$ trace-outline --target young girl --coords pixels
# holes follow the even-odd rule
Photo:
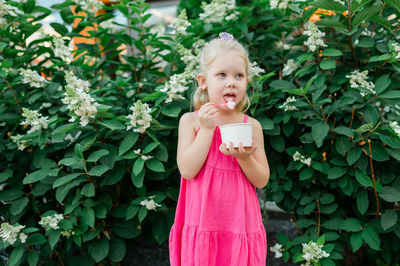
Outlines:
[[[262,128],[258,121],[244,114],[243,110],[249,102],[246,91],[249,80],[249,60],[246,50],[230,34],[224,33],[218,38],[214,39],[203,49],[200,60],[200,73],[197,77],[199,86],[193,97],[195,112],[186,113],[180,118],[177,157],[178,168],[182,174],[180,192],[174,223],[169,237],[170,262],[172,266],[190,266],[194,265],[215,266],[265,266],[267,249],[265,229],[263,225],[256,190],[265,186],[269,179],[269,167],[264,148]],[[219,126],[227,124],[242,123],[252,123],[253,131],[252,147],[243,147],[242,142],[236,149],[231,142],[229,146],[221,143]],[[227,105],[229,101],[235,102],[235,109],[231,110]]]

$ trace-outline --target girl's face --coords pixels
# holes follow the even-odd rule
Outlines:
[[[225,103],[231,100],[237,105],[243,98],[247,89],[248,79],[246,75],[246,64],[244,59],[236,53],[232,53],[232,52],[217,56],[215,60],[210,64],[206,75],[203,80],[203,87],[201,83],[200,85],[203,89],[207,88],[210,102],[217,104]]]

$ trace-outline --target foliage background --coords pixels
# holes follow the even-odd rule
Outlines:
[[[168,95],[162,91],[171,75],[185,72],[187,65],[182,60],[181,45],[195,53],[192,45],[199,39],[208,40],[223,31],[231,32],[249,51],[251,58],[265,70],[266,74],[254,80],[249,88],[252,103],[249,113],[262,123],[271,172],[267,196],[285,210],[294,213],[300,236],[292,240],[280,234],[277,239],[284,245],[283,258],[295,262],[304,260],[301,244],[320,239],[330,257],[320,260],[323,265],[363,262],[394,264],[399,259],[400,229],[398,221],[400,181],[399,174],[400,147],[399,132],[389,125],[391,121],[399,121],[399,60],[392,44],[398,40],[400,5],[398,0],[376,1],[369,0],[337,1],[277,1],[287,3],[285,8],[271,8],[272,2],[263,0],[237,1],[237,9],[227,9],[227,14],[238,11],[236,19],[208,23],[198,17],[205,11],[199,8],[199,1],[181,1],[178,10],[186,10],[191,24],[184,34],[155,33],[142,24],[149,19],[148,5],[140,1],[123,1],[103,9],[111,11],[95,16],[89,12],[86,16],[72,12],[75,2],[69,1],[52,6],[60,12],[64,22],[50,24],[61,36],[93,38],[99,41],[77,44],[76,59],[68,63],[54,52],[54,37],[46,36],[28,44],[26,39],[41,28],[38,21],[50,14],[50,10],[36,5],[35,1],[29,0],[25,3],[6,2],[24,12],[19,15],[7,15],[0,32],[0,98],[0,149],[1,215],[4,222],[27,226],[22,231],[28,235],[25,244],[18,240],[12,246],[5,242],[0,245],[11,255],[9,265],[29,263],[33,265],[40,261],[44,264],[86,262],[121,262],[126,255],[126,245],[138,238],[154,243],[165,243],[172,224],[179,190],[179,178],[175,160],[178,117],[190,108],[190,93],[196,84],[186,80],[185,100],[166,102]],[[64,76],[71,71],[76,77],[90,82],[90,94],[98,104],[95,116],[84,127],[77,120],[70,122],[70,112],[62,101],[67,83]],[[151,107],[152,125],[142,134],[128,129],[130,108],[139,99]],[[313,52],[305,45],[308,20],[319,10],[320,20],[315,23],[324,34],[325,45]],[[23,106],[49,117],[48,127],[28,134],[28,128],[21,125]],[[376,95],[362,87],[352,88],[348,77],[355,69],[368,70],[368,82],[372,82]],[[20,68],[35,70],[49,81],[37,89],[23,81]],[[118,9],[128,20],[128,25],[120,25],[122,32],[96,25],[113,17],[112,9]],[[40,218],[54,213],[65,215],[57,230],[38,226]],[[140,203],[151,196],[160,207],[150,211]],[[28,143],[22,152],[10,137],[18,134]],[[312,161],[309,166],[294,158],[296,151]],[[285,110],[284,102],[293,95],[296,100],[288,105],[300,110]],[[287,65],[292,58],[298,67],[289,74]],[[75,233],[69,237],[60,236],[66,229]],[[226,7],[230,1],[212,1]],[[335,15],[321,12],[318,8],[334,11]],[[81,31],[89,26],[88,37]],[[145,161],[141,155],[153,156]],[[71,28],[77,18],[83,19]],[[388,20],[393,13],[398,18]]]

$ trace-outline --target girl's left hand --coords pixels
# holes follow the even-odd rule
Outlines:
[[[239,143],[239,147],[234,148],[232,141],[228,147],[225,143],[221,143],[220,147],[219,148],[220,150],[223,154],[232,156],[240,160],[245,160],[249,158],[255,152],[257,148],[254,141],[252,141],[252,146],[250,147],[243,147],[243,143],[241,142]]]

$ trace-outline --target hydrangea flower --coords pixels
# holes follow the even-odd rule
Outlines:
[[[140,155],[141,159],[145,161],[153,158],[153,156],[141,154],[141,149],[136,149],[138,150],[134,150],[134,153]]]
[[[75,235],[75,233],[72,229],[69,229],[61,231],[61,235],[67,238],[68,238],[72,235]]]
[[[282,253],[283,249],[281,244],[277,243],[272,247],[270,247],[271,252],[275,253],[275,258],[281,258],[283,254]]]
[[[36,71],[29,69],[20,69],[20,71],[23,76],[22,84],[28,84],[32,87],[34,87],[39,88],[44,87],[45,83],[47,82],[44,77],[40,76],[37,71]]]
[[[69,43],[67,47],[64,42],[64,38],[54,38],[53,42],[54,44],[54,49],[53,49],[55,56],[59,57],[65,62],[68,64],[70,64],[73,60],[73,54],[72,56],[73,48],[73,44],[71,40],[69,39],[68,38]]]
[[[279,109],[283,109],[285,112],[288,111],[298,110],[295,106],[291,105],[288,104],[292,103],[297,101],[296,100],[295,97],[288,97],[285,102],[286,103],[283,103],[280,107],[279,105]]]
[[[306,261],[306,264],[301,264],[307,266],[309,265],[313,265],[310,263],[318,263],[320,258],[325,258],[330,256],[330,254],[329,254],[323,250],[322,249],[323,245],[319,245],[316,243],[312,241],[311,241],[307,244],[304,243],[302,244],[303,248],[303,257]]]
[[[129,124],[127,127],[127,130],[133,128],[133,131],[143,133],[147,130],[146,129],[150,127],[150,123],[152,120],[152,116],[150,115],[151,109],[146,103],[142,103],[139,99],[130,109],[133,113],[125,117],[129,119],[130,119]]]
[[[0,232],[0,236],[3,242],[7,242],[11,245],[15,243],[17,240],[18,236],[19,236],[22,243],[24,243],[26,239],[26,234],[19,232],[26,226],[22,225],[14,225],[14,226],[6,222],[1,223]]]
[[[250,62],[249,69],[249,77],[251,78],[257,76],[258,76],[263,73],[265,73],[265,70],[259,67],[257,63],[255,62]]]
[[[75,4],[80,6],[82,10],[92,14],[93,15],[95,15],[97,12],[98,11],[103,8],[103,4],[102,6],[101,1],[95,0],[74,0]]]
[[[203,12],[199,14],[199,18],[205,23],[220,23],[224,21],[228,21],[236,19],[239,13],[240,12],[236,11],[235,12],[236,4],[235,0],[214,0],[210,3],[202,2],[201,7]]]
[[[296,70],[297,70],[299,66],[298,65],[295,61],[294,59],[289,59],[285,65],[284,66],[283,71],[282,69],[282,74],[283,76],[287,76],[291,74]]]
[[[22,116],[26,118],[25,120],[20,123],[20,125],[25,125],[33,127],[27,132],[29,134],[38,130],[41,130],[42,128],[47,129],[48,125],[47,122],[48,124],[47,115],[46,117],[42,117],[42,115],[37,111],[39,110],[30,110],[26,108],[22,108],[23,111]]]
[[[368,77],[368,70],[361,72],[359,70],[355,70],[349,75],[345,75],[347,76],[345,77],[350,79],[350,83],[352,88],[357,88],[362,87],[368,90],[371,94],[375,95],[376,93],[374,89],[375,89],[375,85],[371,82],[369,82],[367,81]],[[363,97],[367,94],[364,92],[360,92],[361,96]]]
[[[172,33],[173,34],[187,35],[186,29],[190,26],[191,26],[191,24],[188,20],[187,14],[185,9],[183,10],[182,10],[178,17],[170,24],[170,28],[171,27],[174,29]]]
[[[270,0],[270,8],[273,9],[277,9],[275,8],[282,9],[286,9],[288,6],[289,2],[292,2],[289,0]]]
[[[400,137],[400,127],[397,121],[391,121],[390,124],[390,126],[396,134]]]
[[[389,44],[389,48],[391,49],[393,56],[395,56],[395,59],[400,59],[400,44],[396,42],[392,42]]]
[[[55,229],[53,230],[59,229],[58,223],[65,218],[63,216],[62,214],[52,214],[54,215],[43,217],[41,217],[41,221],[38,223],[44,228],[48,228]]]
[[[19,15],[24,13],[18,9],[17,8],[12,6],[8,4],[5,3],[8,3],[4,0],[0,0],[0,17],[5,17],[6,15],[15,16]]]
[[[317,27],[312,21],[309,21],[306,27],[306,31],[304,31],[304,35],[308,36],[307,42],[306,40],[304,43],[310,50],[314,52],[315,51],[320,47],[327,47],[322,38],[323,37],[325,36],[325,33],[321,32]]]
[[[293,160],[296,161],[300,161],[300,162],[309,166],[311,165],[311,158],[307,158],[303,155],[302,155],[297,151],[296,151],[293,156]]]
[[[151,196],[149,197],[147,198],[149,199],[146,199],[140,202],[141,207],[142,206],[145,206],[147,210],[156,210],[157,207],[161,207],[161,205],[157,203],[152,199],[156,197],[155,196]]]
[[[94,114],[97,113],[97,109],[98,103],[88,94],[90,85],[88,81],[84,81],[77,78],[73,76],[66,72],[66,79],[67,83],[66,87],[66,91],[64,94],[65,97],[62,100],[63,103],[68,105],[67,108],[74,113],[69,121],[70,123],[76,120],[76,116],[80,117],[80,124],[83,126],[87,125],[89,121],[89,118],[94,118]]]
[[[22,140],[20,139],[24,136],[18,134],[15,136],[10,136],[11,140],[18,146],[18,150],[23,151],[27,145],[28,143],[28,141],[26,140]]]

